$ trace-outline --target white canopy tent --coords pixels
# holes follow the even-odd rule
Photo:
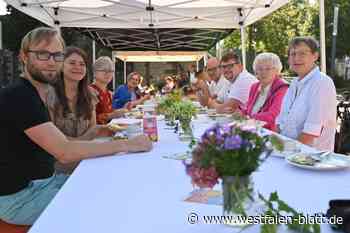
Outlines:
[[[288,2],[290,0],[6,0],[7,3],[21,11],[51,26],[70,27],[101,28],[218,28],[225,29],[238,28],[242,25],[249,25],[276,10]]]
[[[56,27],[71,27],[85,29],[88,34],[101,42],[105,45],[117,50],[121,38],[130,32],[121,33],[117,31],[112,35],[100,35],[100,30],[119,29],[148,30],[153,29],[153,36],[156,46],[146,47],[147,43],[150,43],[149,39],[142,40],[139,35],[144,36],[141,31],[136,31],[136,42],[132,41],[131,46],[139,45],[140,40],[143,47],[148,50],[152,49],[165,51],[172,48],[178,49],[182,42],[183,37],[181,37],[170,46],[161,47],[160,39],[157,30],[168,29],[178,30],[189,29],[207,29],[216,30],[239,29],[243,32],[245,27],[253,23],[276,10],[288,2],[290,0],[5,0],[8,4],[25,13],[43,22],[48,25]],[[321,44],[322,65],[325,59],[324,14],[324,0],[320,0]],[[190,42],[197,42],[196,46],[186,46],[193,50],[204,50],[202,44],[208,41],[202,42],[203,38],[195,38]],[[197,37],[206,32],[195,32]],[[122,46],[128,42],[124,39],[122,39]],[[244,45],[242,51],[243,59],[245,54]],[[215,40],[222,39],[218,35]],[[325,65],[321,66],[325,71]],[[126,45],[125,49],[131,48]],[[244,33],[241,38],[244,39]],[[173,39],[166,38],[169,41]]]

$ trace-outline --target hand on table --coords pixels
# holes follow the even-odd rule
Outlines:
[[[113,136],[114,132],[112,130],[111,131],[107,125],[97,125],[92,129],[94,130],[95,138],[98,137],[109,137]]]
[[[152,143],[148,137],[144,135],[139,135],[128,140],[127,143],[127,152],[146,152],[151,150],[152,148]]]

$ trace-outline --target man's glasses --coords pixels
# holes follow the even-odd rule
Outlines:
[[[227,68],[232,69],[234,66],[235,65],[240,63],[229,63],[231,64],[221,65],[220,66],[221,69],[226,69]]]
[[[115,71],[113,70],[96,70],[96,72],[100,72],[106,74],[114,74]]]
[[[51,53],[47,51],[42,51],[28,50],[29,53],[33,53],[35,54],[37,59],[41,61],[48,61],[52,56],[54,60],[54,61],[59,62],[63,62],[64,60],[64,53],[62,52],[57,52]]]

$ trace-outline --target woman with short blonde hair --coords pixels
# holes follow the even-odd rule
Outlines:
[[[112,106],[112,92],[109,91],[107,86],[113,79],[115,73],[115,69],[114,64],[110,58],[106,56],[98,58],[95,62],[93,66],[94,72],[94,77],[95,77],[94,81],[90,86],[97,96],[99,100],[98,104],[96,106],[96,119],[98,124],[104,124],[108,123],[111,119],[120,117],[127,111],[125,108],[114,110]]]

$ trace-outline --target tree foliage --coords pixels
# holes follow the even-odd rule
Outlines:
[[[326,45],[327,61],[327,65],[330,66],[332,43],[333,22],[334,16],[334,6],[338,4],[339,8],[338,25],[337,44],[336,57],[341,58],[346,55],[350,56],[350,45],[349,41],[350,35],[350,0],[325,0],[325,11],[326,33]],[[314,18],[313,22],[315,26],[313,32],[314,35],[319,35],[319,21],[318,16]]]
[[[257,53],[264,52],[273,52],[279,55],[286,68],[287,66],[287,52],[286,50],[289,42],[294,36],[311,35],[315,32],[314,26],[315,28],[314,20],[317,15],[317,5],[311,5],[304,0],[292,0],[292,1],[280,9],[268,16],[248,27],[246,31],[247,35],[247,42],[246,46],[248,51],[248,57],[253,59]],[[224,44],[226,48],[236,48],[240,47],[240,38],[239,31],[235,31],[231,36],[226,39]],[[248,64],[252,62],[248,60]]]

